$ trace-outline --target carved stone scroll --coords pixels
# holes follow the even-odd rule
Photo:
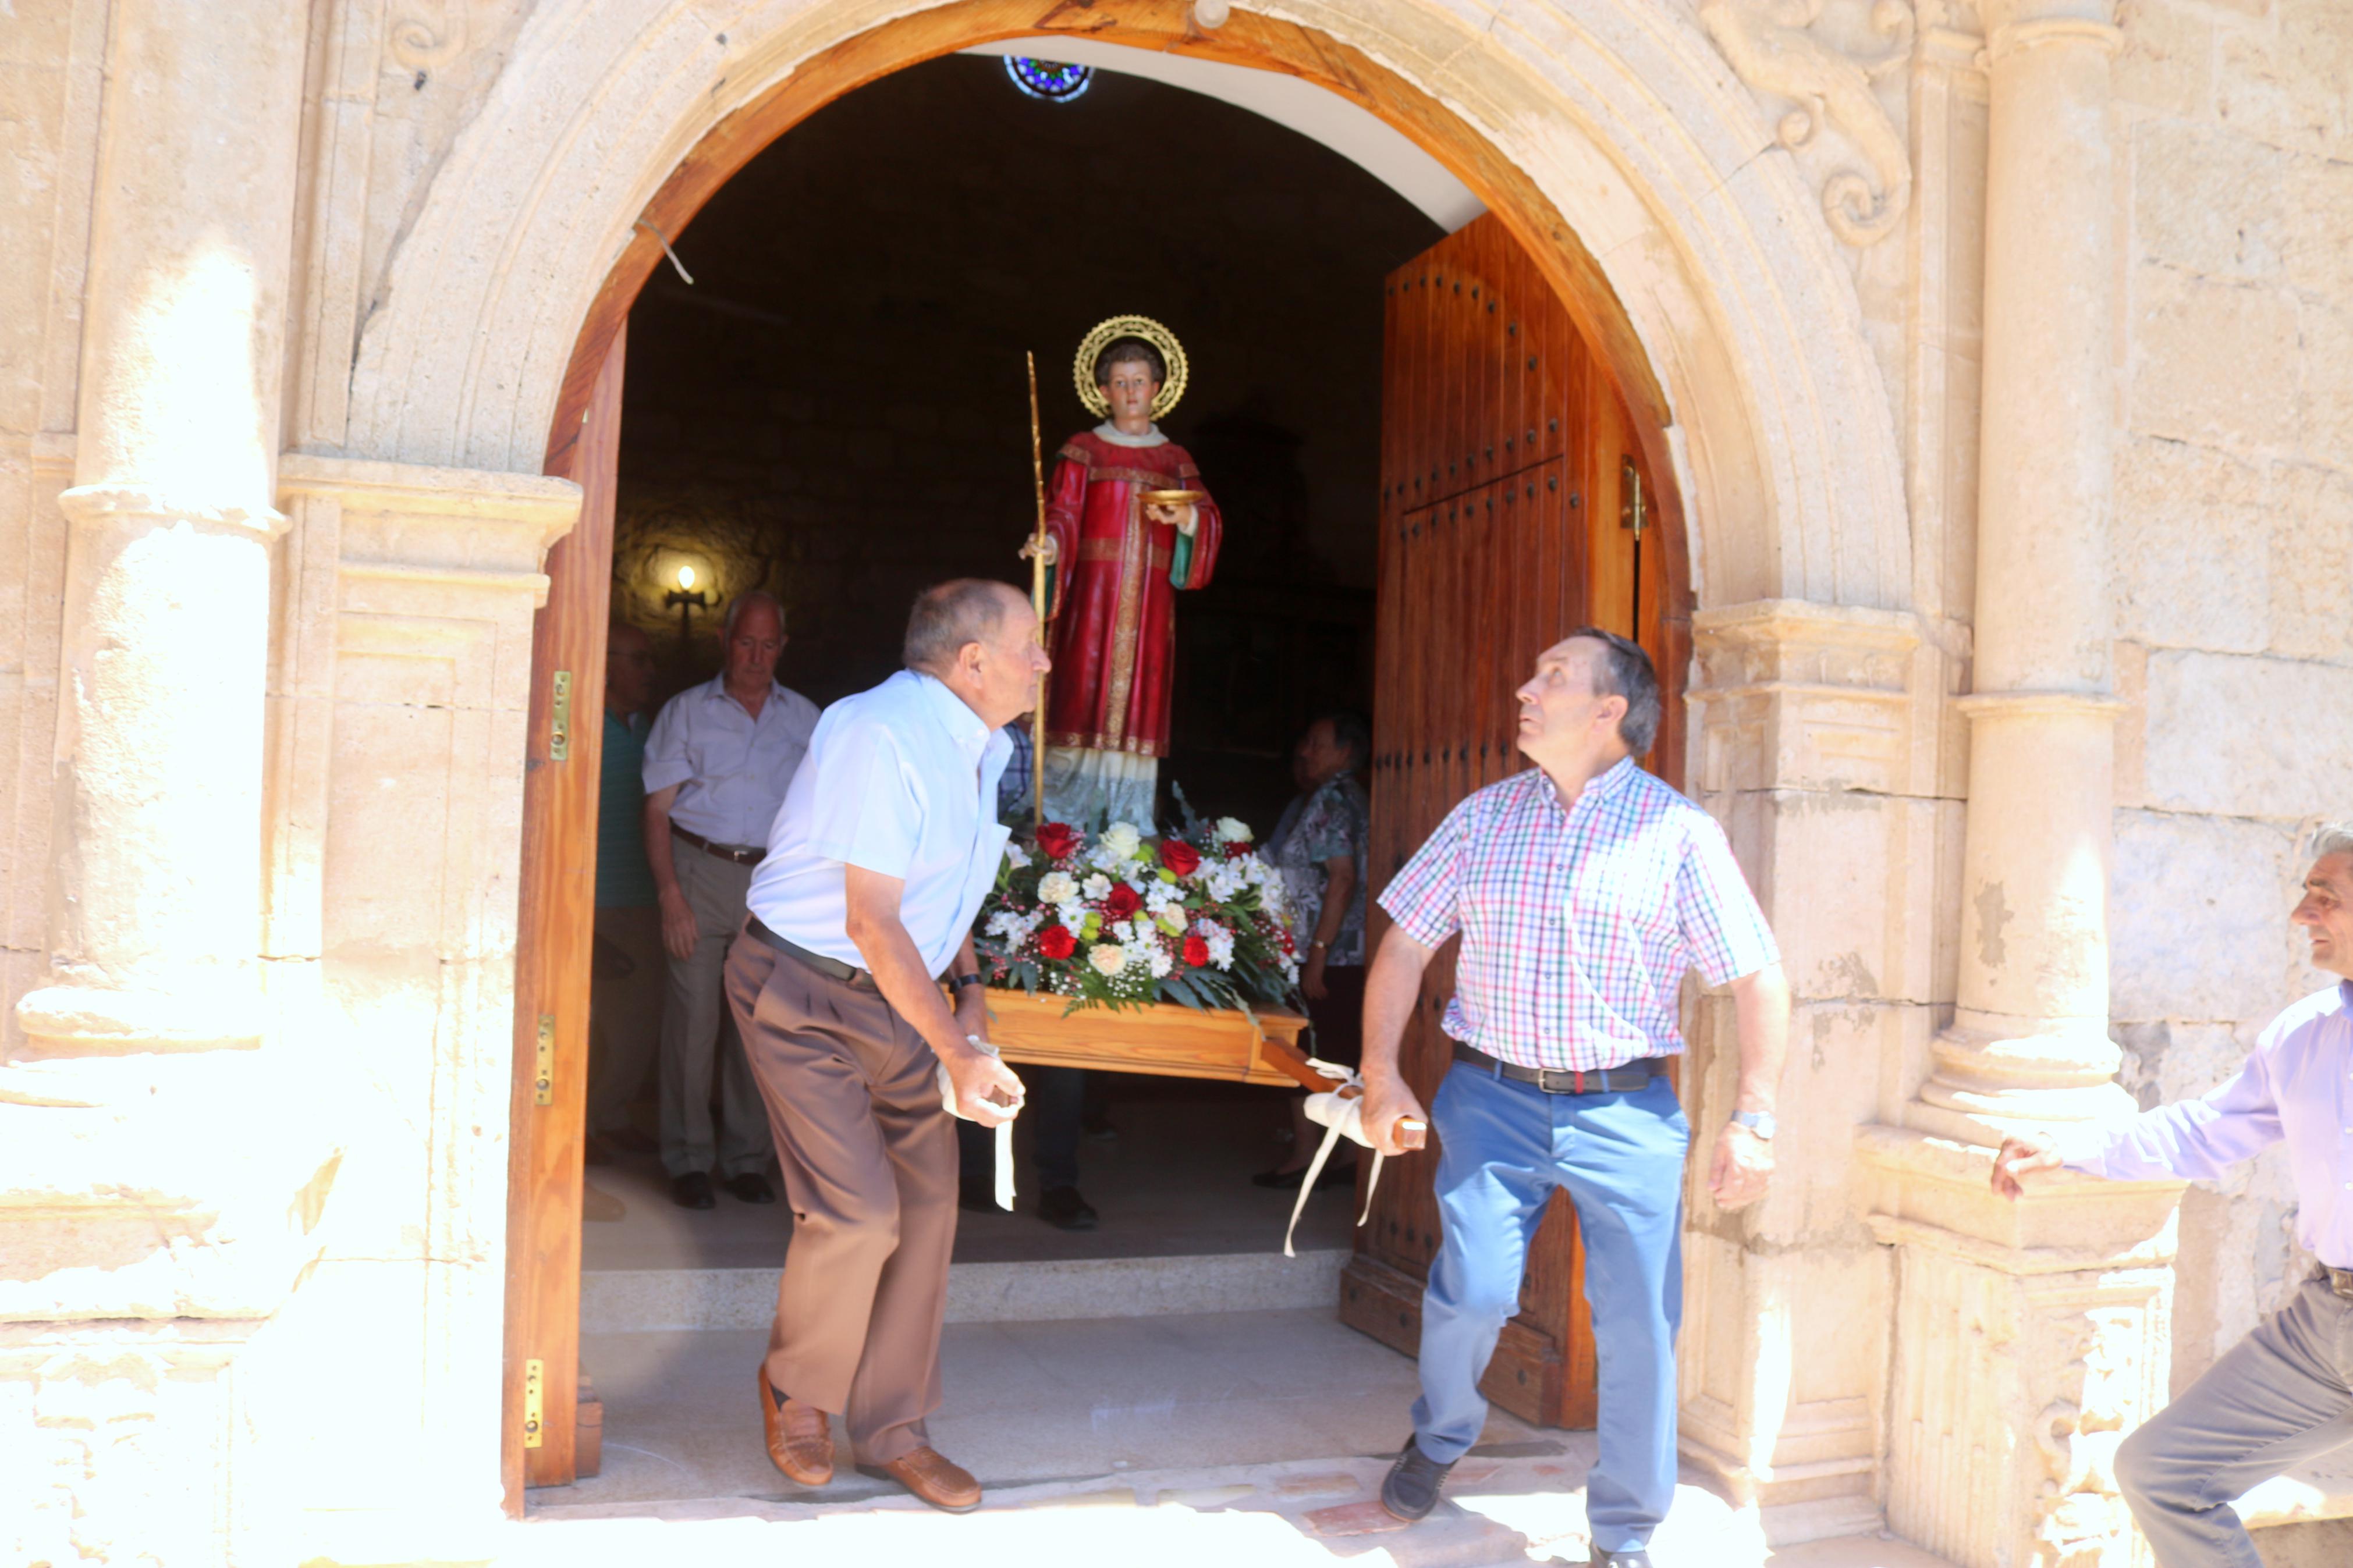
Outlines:
[[[1872,245],[1893,232],[1909,206],[1913,174],[1905,141],[1873,90],[1872,83],[1910,58],[1915,18],[1908,0],[1876,0],[1870,14],[1873,28],[1890,41],[1888,50],[1869,58],[1853,58],[1811,33],[1826,0],[1702,0],[1701,21],[1741,80],[1753,89],[1789,99],[1796,106],[1777,125],[1778,141],[1793,151],[1810,145],[1826,120],[1870,162],[1873,178],[1852,169],[1839,170],[1826,180],[1821,196],[1825,219],[1839,239],[1855,247]]]

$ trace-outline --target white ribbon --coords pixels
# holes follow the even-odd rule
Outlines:
[[[994,1195],[997,1207],[1009,1213],[1015,1209],[1014,1162],[1012,1142],[1013,1128],[1012,1115],[993,1129],[995,1174]],[[944,1062],[937,1064],[937,1078],[944,1108],[950,1115],[971,1121],[959,1107],[954,1080]],[[994,1058],[1000,1056],[997,1046],[968,1034],[966,1042],[978,1051]],[[1017,1101],[1010,1110],[1017,1116],[1021,1104]]]
[[[1293,1238],[1300,1215],[1338,1140],[1344,1136],[1370,1150],[1373,1142],[1363,1128],[1361,1117],[1363,1081],[1357,1070],[1312,1058],[1307,1064],[1310,1069],[1335,1083],[1335,1089],[1308,1095],[1303,1112],[1311,1120],[1325,1126],[1327,1131],[1307,1168],[1286,1231],[1283,1250],[1285,1258],[1295,1258]],[[1368,1217],[1384,1156],[1375,1148],[1364,1209],[1356,1224],[1361,1227]]]

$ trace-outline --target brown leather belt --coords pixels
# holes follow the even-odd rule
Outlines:
[[[754,915],[746,917],[745,933],[782,956],[787,957],[828,977],[861,989],[878,989],[870,972],[804,948],[776,932]]]
[[[2336,1268],[2322,1265],[2318,1276],[2327,1281],[2333,1293],[2343,1300],[2353,1301],[2353,1269]]]
[[[1644,1058],[1614,1068],[1590,1070],[1536,1068],[1504,1061],[1459,1040],[1453,1047],[1453,1059],[1516,1081],[1527,1083],[1546,1093],[1564,1095],[1609,1092],[1629,1093],[1646,1089],[1652,1079],[1664,1071],[1665,1057]]]
[[[757,866],[765,858],[765,848],[727,846],[715,843],[671,822],[670,829],[672,836],[713,857],[741,866]]]

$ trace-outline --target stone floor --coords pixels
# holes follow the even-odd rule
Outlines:
[[[1107,1074],[1107,1113],[1119,1136],[1082,1141],[1082,1190],[1102,1216],[1092,1232],[1063,1232],[1044,1225],[1030,1212],[1035,1177],[1025,1152],[1019,1157],[1018,1212],[968,1212],[960,1216],[955,1257],[958,1262],[1005,1262],[1279,1252],[1296,1191],[1254,1187],[1248,1178],[1286,1156],[1278,1134],[1288,1123],[1282,1092],[1248,1086]],[[723,1191],[712,1211],[689,1211],[671,1205],[658,1159],[640,1156],[586,1171],[590,1184],[623,1200],[628,1211],[620,1221],[584,1226],[584,1271],[777,1267],[790,1235],[784,1206],[748,1206]],[[1302,1250],[1346,1247],[1353,1214],[1346,1192],[1329,1191],[1314,1195],[1300,1223],[1297,1246]]]
[[[1402,1439],[1414,1388],[1411,1361],[1336,1323],[1327,1309],[950,1326],[944,1343],[944,1407],[932,1425],[934,1441],[990,1487],[990,1504],[973,1519],[949,1520],[913,1504],[892,1486],[849,1472],[822,1492],[799,1492],[774,1472],[763,1450],[751,1374],[765,1339],[753,1331],[588,1335],[582,1351],[606,1405],[603,1474],[568,1488],[533,1491],[529,1525],[510,1534],[501,1563],[586,1564],[691,1558],[701,1563],[892,1564],[953,1553],[958,1562],[1105,1562],[1127,1568],[1229,1559],[1250,1564],[1355,1563],[1450,1568],[1583,1558],[1583,1475],[1592,1458],[1592,1435],[1533,1428],[1498,1411],[1438,1516],[1404,1531],[1371,1503],[1388,1454]],[[1856,1539],[1767,1553],[1750,1523],[1704,1487],[1689,1484],[1657,1546],[1660,1568],[1944,1568],[1936,1560],[1897,1542]]]

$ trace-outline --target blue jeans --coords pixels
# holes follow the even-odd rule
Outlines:
[[[1412,1410],[1418,1446],[1441,1463],[1459,1459],[1479,1438],[1489,1407],[1478,1389],[1504,1323],[1516,1313],[1527,1248],[1555,1188],[1566,1188],[1574,1204],[1586,1252],[1585,1291],[1591,1312],[1598,1366],[1599,1456],[1588,1483],[1588,1521],[1594,1547],[1606,1552],[1644,1547],[1671,1504],[1677,1472],[1674,1338],[1681,1316],[1681,1196],[1689,1127],[1668,1081],[1661,1077],[1641,1092],[1556,1096],[1459,1062],[1448,1072],[1430,1110],[1441,1149],[1434,1183],[1443,1234],[1424,1297],[1419,1363],[1421,1396]]]

